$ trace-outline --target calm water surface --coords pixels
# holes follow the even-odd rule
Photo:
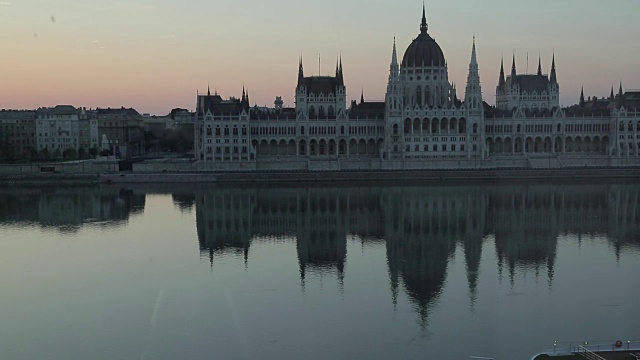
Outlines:
[[[0,359],[303,359],[356,358],[381,359],[415,358],[467,359],[471,356],[489,356],[498,359],[525,359],[558,343],[640,338],[640,183],[612,183],[596,184],[529,184],[465,185],[219,188],[214,186],[150,188],[2,188],[0,196]]]

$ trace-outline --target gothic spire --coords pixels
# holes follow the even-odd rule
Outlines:
[[[539,56],[539,62],[538,66],[537,75],[540,76],[542,75],[541,61],[540,54]]]
[[[344,81],[342,64],[341,55],[340,53],[339,60],[339,68],[338,79],[339,85],[344,86]]]
[[[471,58],[469,68],[468,76],[467,85],[465,93],[465,103],[469,109],[479,109],[482,105],[482,96],[480,80],[479,75],[479,69],[477,61],[475,41],[475,35],[473,41]]]
[[[504,64],[504,60],[502,57],[501,61],[500,70],[500,74],[498,86],[499,89],[503,89],[505,84]]]
[[[552,65],[550,77],[550,82],[553,84],[557,84],[556,68],[555,63],[555,53],[554,51],[552,61]]]
[[[210,85],[208,84],[207,96],[211,96],[210,89]]]
[[[302,55],[301,55],[299,60],[299,64],[298,81],[298,86],[299,86],[303,85],[304,81],[304,76],[302,60]]]
[[[392,58],[392,62],[391,66],[398,66],[398,62],[396,46],[396,39],[394,35],[393,48]]]
[[[428,27],[426,19],[426,15],[425,6],[423,2],[423,6],[422,19],[420,29],[421,33],[425,33],[428,31]]]
[[[611,87],[610,98],[608,99],[613,100],[614,100],[614,90],[613,85]]]
[[[512,83],[514,82],[516,75],[516,69],[515,54],[513,54],[512,60],[512,64],[511,75]]]
[[[475,40],[475,36],[473,36],[472,53],[471,61],[471,65],[477,67],[478,64],[477,63],[476,49]]]
[[[623,92],[622,83],[620,82],[619,90],[617,98],[618,104],[620,106],[624,105],[623,104]]]
[[[364,103],[364,93],[362,88],[360,103],[362,103],[360,104]]]
[[[579,101],[579,105],[580,107],[584,107],[585,104],[584,95],[583,87],[582,87]]]
[[[244,102],[245,102],[246,98],[245,89],[245,87],[243,83],[242,96],[241,101]]]

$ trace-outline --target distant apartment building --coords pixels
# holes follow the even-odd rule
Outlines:
[[[95,115],[97,120],[100,143],[101,150],[110,150],[113,154],[122,158],[127,158],[144,155],[145,148],[144,143],[144,121],[143,116],[134,109],[121,107],[113,109],[111,108],[103,109],[99,108],[95,110]]]
[[[36,151],[36,112],[32,110],[3,110],[0,111],[0,159],[19,159],[32,157]]]
[[[185,109],[179,108],[174,108],[176,109],[172,109],[169,115],[174,121],[176,125],[190,124],[194,124],[195,122],[195,113]]]
[[[169,116],[153,116],[149,114],[143,114],[143,119],[144,127],[145,131],[152,133],[154,136],[159,137],[163,134],[164,131],[175,128],[175,123],[173,119]]]

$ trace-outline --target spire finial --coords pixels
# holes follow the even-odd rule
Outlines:
[[[428,29],[428,27],[426,19],[426,14],[425,5],[423,1],[423,10],[422,15],[421,28],[420,26],[421,33],[426,33]]]
[[[208,96],[211,96],[210,89],[210,84],[208,84],[208,88],[207,93]]]
[[[512,66],[511,73],[512,81],[515,81],[512,79],[514,79],[517,73],[516,72],[516,67],[515,56],[515,52],[512,56]]]
[[[361,104],[364,103],[364,92],[362,87],[361,98],[360,100]]]

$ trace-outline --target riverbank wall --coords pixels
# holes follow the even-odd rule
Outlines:
[[[565,179],[569,180],[608,179],[614,178],[623,179],[640,179],[640,168],[583,168],[579,169],[548,169],[544,170],[524,169],[442,170],[382,171],[332,171],[310,172],[306,171],[294,172],[275,171],[271,172],[252,172],[170,173],[136,173],[100,174],[99,182],[108,184],[147,183],[187,183],[252,184],[261,183],[281,184],[292,183],[321,183],[344,182],[375,183],[385,182],[392,183],[431,182],[454,181],[458,182],[479,181],[489,181],[494,182],[516,180],[532,180],[541,181]]]

